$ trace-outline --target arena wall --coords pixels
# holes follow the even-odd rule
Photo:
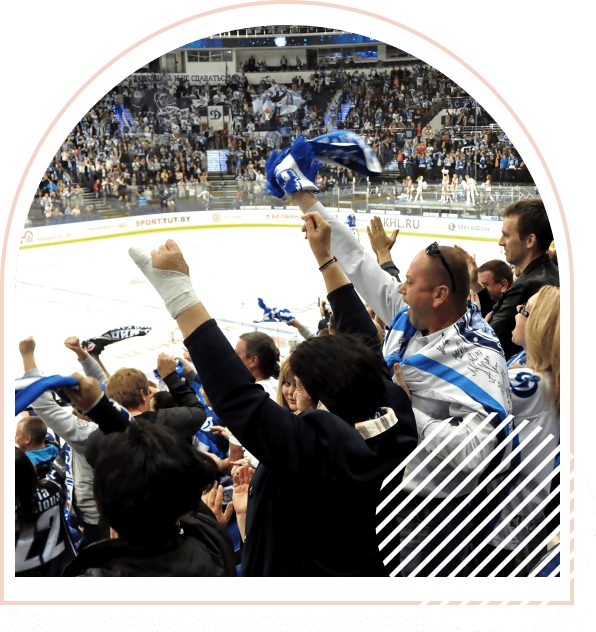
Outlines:
[[[151,214],[92,221],[83,221],[28,228],[23,229],[20,249],[102,239],[134,234],[199,229],[276,226],[281,227],[302,227],[301,214],[299,208],[273,209],[266,207],[245,207],[235,210]],[[500,238],[502,222],[495,219],[467,219],[426,216],[411,216],[387,212],[379,214],[388,233],[398,228],[401,235],[421,236],[438,239],[445,238],[463,240],[498,242]],[[356,213],[358,231],[365,234],[372,213]],[[346,218],[348,213],[344,211],[336,211],[336,216]]]

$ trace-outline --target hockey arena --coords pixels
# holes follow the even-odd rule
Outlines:
[[[16,576],[225,576],[556,577],[559,571],[559,277],[556,251],[546,209],[522,155],[480,102],[444,74],[404,51],[369,37],[328,28],[280,25],[230,31],[189,43],[158,58],[120,82],[74,125],[40,179],[22,234],[16,279],[18,347],[8,352],[26,379],[17,382],[17,475]]]

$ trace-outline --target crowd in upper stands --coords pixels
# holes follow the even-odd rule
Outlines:
[[[94,213],[99,197],[129,211],[159,200],[161,207],[174,211],[177,197],[196,199],[198,208],[205,208],[211,198],[206,151],[227,150],[227,168],[239,181],[251,183],[238,188],[258,197],[262,192],[265,162],[274,148],[291,144],[299,133],[311,139],[337,126],[355,131],[366,139],[385,169],[398,179],[423,177],[428,182],[439,182],[444,174],[475,177],[478,183],[532,183],[527,168],[513,146],[483,108],[450,79],[435,69],[418,63],[388,68],[330,67],[323,60],[306,79],[300,71],[288,86],[305,101],[294,111],[281,115],[278,108],[265,118],[254,112],[253,101],[276,83],[274,73],[257,76],[247,70],[250,59],[222,85],[201,84],[186,78],[177,80],[174,75],[132,75],[111,90],[80,121],[65,140],[43,176],[33,204],[41,217],[59,219]],[[223,104],[229,111],[230,125],[221,130],[206,130],[200,119],[204,107]],[[321,171],[323,189],[332,189],[335,184],[351,185],[360,177],[344,170],[329,167]],[[433,116],[446,109],[445,124],[430,126]],[[157,107],[138,97],[148,91]],[[91,191],[97,199],[83,197]]]

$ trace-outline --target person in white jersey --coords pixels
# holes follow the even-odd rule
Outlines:
[[[381,228],[382,237],[373,233],[378,262],[351,234],[346,225],[320,203],[312,193],[317,187],[303,173],[312,171],[311,163],[303,164],[291,154],[284,154],[278,163],[268,163],[268,178],[295,201],[303,213],[318,211],[332,227],[331,250],[357,291],[383,322],[390,324],[383,351],[387,364],[396,371],[396,382],[409,388],[418,429],[419,442],[430,436],[444,420],[451,419],[409,463],[404,473],[404,480],[411,476],[404,488],[404,496],[409,504],[397,514],[396,525],[400,527],[402,540],[444,499],[457,488],[457,496],[405,546],[400,554],[404,560],[433,530],[479,483],[490,456],[510,426],[506,424],[499,436],[491,436],[495,426],[506,421],[512,408],[505,358],[500,344],[475,304],[467,301],[470,282],[466,260],[456,249],[432,244],[413,259],[403,284],[385,273],[378,265],[390,259],[390,239]],[[430,572],[451,549],[466,538],[471,530],[463,529],[444,549],[450,530],[464,518],[459,510],[446,527],[399,572],[406,576],[427,558],[431,549],[443,549],[418,575]],[[446,577],[470,551],[465,548],[440,574]],[[448,441],[418,473],[413,472],[444,439]],[[416,506],[432,494],[430,503],[419,516]],[[466,458],[464,466],[445,484],[445,478]],[[424,481],[442,463],[444,468],[440,475]],[[491,413],[496,413],[487,424],[482,425]]]
[[[416,201],[420,198],[421,203],[423,200],[422,196],[424,184],[424,178],[422,175],[417,178],[417,188],[416,195],[414,201]]]
[[[466,175],[464,184],[466,192],[466,204],[470,204],[474,205],[476,196],[478,192],[476,186],[475,180],[468,175]]]

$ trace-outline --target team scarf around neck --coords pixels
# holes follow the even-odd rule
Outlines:
[[[511,398],[506,363],[501,345],[493,330],[483,318],[478,307],[469,300],[467,312],[455,323],[444,330],[440,336],[414,355],[404,359],[404,354],[409,342],[417,331],[410,321],[407,307],[397,312],[385,340],[384,350],[386,364],[391,369],[397,362],[401,365],[405,381],[414,396],[451,402],[459,402],[483,414],[497,413],[496,425],[511,413]]]
[[[75,546],[78,550],[82,533],[76,528],[76,523],[71,512],[72,508],[74,488],[74,481],[72,469],[72,450],[68,443],[65,442],[47,477],[48,479],[52,480],[64,488],[66,492],[66,501],[63,509],[65,519]]]

